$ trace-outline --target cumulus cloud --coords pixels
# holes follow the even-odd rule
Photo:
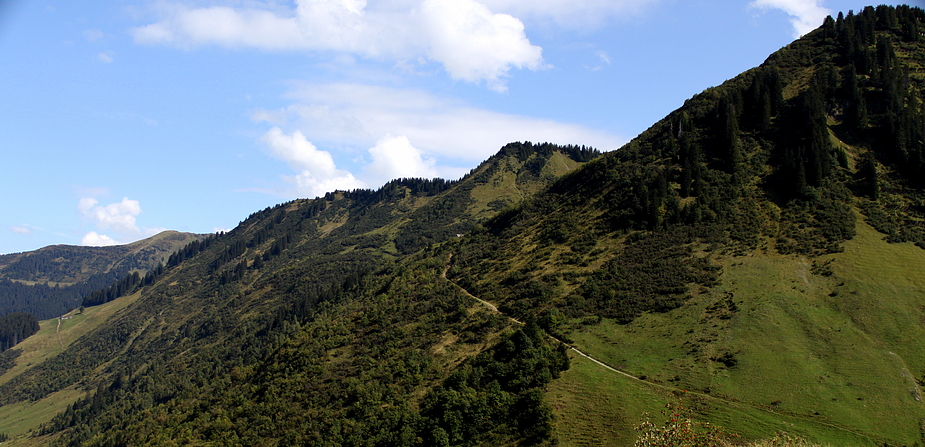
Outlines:
[[[270,191],[281,195],[318,196],[335,189],[374,188],[391,179],[405,177],[432,177],[457,178],[468,170],[471,165],[492,155],[509,142],[524,140],[593,146],[602,150],[614,150],[627,141],[623,137],[577,125],[545,119],[505,114],[469,106],[458,100],[443,98],[419,90],[346,83],[297,85],[285,97],[294,102],[291,106],[277,110],[252,109],[250,118],[256,122],[266,122],[274,126],[261,138],[274,157],[286,161],[298,175],[283,177],[293,189],[286,191]],[[316,145],[337,148],[343,156],[350,153],[358,167],[347,170],[337,167],[331,152],[318,149]],[[297,129],[287,134],[279,126]],[[452,164],[464,164],[465,169]]]
[[[626,138],[581,126],[547,119],[500,113],[470,106],[458,100],[440,97],[423,91],[350,83],[300,84],[285,96],[295,102],[285,109],[252,111],[251,118],[258,122],[272,118],[271,124],[288,123],[299,129],[308,139],[318,144],[341,147],[345,145],[363,148],[373,147],[386,135],[404,136],[419,152],[470,163],[480,161],[495,153],[505,144],[515,141],[551,142],[561,144],[584,144],[603,150],[613,150],[625,143]]]
[[[373,184],[381,184],[396,178],[432,178],[441,176],[435,168],[436,161],[430,158],[425,159],[420,151],[412,146],[407,136],[393,136],[389,134],[377,141],[376,145],[368,150],[372,158],[372,162],[366,167],[367,174],[373,179]]]
[[[527,68],[536,70],[541,67],[542,49],[531,44],[525,35],[523,23],[512,16],[504,14],[494,14],[485,6],[472,0],[426,0],[420,8],[426,33],[430,38],[431,45],[428,51],[429,58],[441,62],[452,77],[471,82],[486,80],[493,90],[504,91],[505,87],[501,79],[511,68]]]
[[[109,246],[118,244],[115,240],[110,237],[106,235],[96,233],[95,231],[91,231],[83,236],[81,241],[81,245],[88,246]]]
[[[820,5],[820,0],[755,0],[749,5],[763,9],[779,9],[791,16],[790,21],[794,28],[794,37],[797,38],[821,26],[826,16],[830,15],[832,11]]]
[[[441,64],[452,78],[470,82],[485,82],[495,90],[504,91],[503,79],[511,69],[538,69],[543,67],[541,48],[531,44],[526,36],[523,23],[512,15],[495,13],[483,4],[473,0],[459,0],[387,1],[376,4],[377,8],[369,9],[365,0],[297,0],[295,9],[274,10],[220,6],[190,8],[180,5],[161,5],[161,21],[130,30],[137,43],[170,45],[187,49],[208,45],[236,48],[255,48],[274,51],[295,50],[344,52],[360,56],[404,63],[422,58]]]
[[[84,245],[100,246],[131,242],[146,237],[152,236],[165,230],[163,227],[150,227],[140,228],[137,223],[137,218],[142,212],[139,201],[124,197],[121,201],[104,205],[100,204],[98,200],[92,197],[85,197],[78,200],[78,214],[98,230],[87,232],[80,242]],[[112,235],[103,234],[104,231]]]
[[[84,217],[92,220],[100,229],[110,229],[121,234],[140,234],[141,231],[136,224],[136,218],[142,211],[138,200],[131,200],[125,197],[122,201],[103,206],[94,198],[81,198],[78,205],[79,210]]]
[[[260,139],[272,150],[273,156],[287,162],[292,169],[298,172],[295,176],[284,176],[285,180],[295,188],[294,194],[310,197],[320,196],[327,192],[339,189],[344,190],[360,188],[365,186],[350,173],[336,168],[333,158],[329,152],[320,150],[313,144],[298,130],[294,131],[291,135],[287,135],[278,127],[274,127]]]

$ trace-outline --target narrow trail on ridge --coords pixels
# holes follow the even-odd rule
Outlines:
[[[868,434],[856,431],[849,428],[818,420],[802,414],[777,411],[749,402],[714,396],[709,394],[691,391],[645,380],[611,366],[583,352],[572,345],[564,342],[546,333],[547,337],[564,345],[570,350],[606,369],[648,386],[670,392],[676,395],[680,393],[686,395],[723,403],[730,407],[743,407],[772,414],[801,419],[820,425],[850,433],[860,437],[876,441],[877,439]],[[447,274],[451,266],[453,257],[451,253],[441,274],[443,279],[454,285],[467,296],[482,304],[492,311],[501,315],[513,322],[520,325],[526,324],[502,312],[495,305],[472,294],[460,285],[448,278]]]
[[[545,334],[551,339],[566,346],[567,348],[601,366],[609,370],[622,375],[631,379],[647,383],[652,385],[670,389],[675,389],[643,380],[609,365],[593,357],[571,345],[560,340],[552,335]],[[493,312],[498,313],[507,318],[511,321],[520,325],[526,324],[513,317],[507,315],[500,311],[495,305],[472,294],[467,290],[458,284],[448,279],[447,274],[451,264],[452,258],[451,254],[441,275],[441,277],[454,285],[467,296],[477,301],[487,307]]]
[[[60,316],[57,320],[56,335],[59,342],[59,344],[62,350],[65,348],[61,339],[60,332],[61,322],[62,320]]]

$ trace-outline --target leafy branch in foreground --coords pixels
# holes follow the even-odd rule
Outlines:
[[[683,406],[683,400],[679,398],[677,402],[667,404],[661,412],[667,419],[663,425],[658,425],[651,420],[648,414],[644,414],[644,421],[634,427],[640,433],[634,444],[635,447],[730,447],[734,446],[757,447],[821,447],[821,446],[783,432],[777,433],[774,438],[760,440],[746,443],[736,442],[738,435],[726,432],[722,427],[713,425],[708,422],[693,421],[691,410]]]
[[[720,427],[712,425],[708,422],[700,422],[694,421],[691,415],[691,410],[683,407],[683,401],[679,398],[677,402],[667,404],[661,412],[667,419],[665,423],[660,426],[651,421],[648,414],[644,415],[645,420],[634,428],[640,433],[635,443],[635,447],[723,447],[733,445],[732,441],[737,435],[727,433]]]

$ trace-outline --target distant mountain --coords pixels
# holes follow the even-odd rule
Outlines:
[[[166,262],[171,253],[192,241],[204,237],[196,234],[165,231],[149,238],[129,244],[103,247],[56,245],[29,252],[0,255],[0,316],[18,312],[28,312],[40,319],[52,318],[80,306],[83,297],[93,291],[110,285],[133,271],[144,272]]]
[[[919,174],[925,162],[925,13],[919,8],[882,6],[827,19],[823,26],[769,57],[763,65],[694,97],[618,151],[601,155],[585,147],[511,143],[459,181],[401,179],[378,190],[337,191],[319,199],[293,201],[254,213],[232,231],[188,243],[146,280],[127,282],[101,304],[54,326],[47,323],[9,358],[0,379],[0,433],[11,434],[11,445],[485,445],[630,445],[644,437],[671,436],[657,427],[694,428],[687,436],[721,438],[734,433],[738,444],[776,437],[778,446],[790,435],[827,445],[921,445],[925,416],[920,387],[925,381],[925,191]]]

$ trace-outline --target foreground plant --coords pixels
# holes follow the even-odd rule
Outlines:
[[[725,432],[722,428],[706,422],[694,421],[691,415],[692,411],[684,407],[682,399],[674,403],[668,403],[661,412],[667,419],[665,423],[660,426],[650,420],[648,413],[644,415],[644,421],[634,428],[640,433],[635,442],[635,447],[728,447],[733,446],[756,447],[822,447],[818,444],[812,443],[801,438],[793,437],[786,433],[779,433],[773,438],[750,442],[736,442],[738,435]]]
[[[635,443],[635,447],[717,447],[730,446],[737,435],[727,433],[720,427],[712,425],[708,422],[702,422],[694,421],[691,416],[691,410],[683,407],[683,401],[679,399],[674,403],[668,403],[661,413],[668,418],[662,427],[652,422],[646,413],[644,421],[634,428],[640,433]]]

